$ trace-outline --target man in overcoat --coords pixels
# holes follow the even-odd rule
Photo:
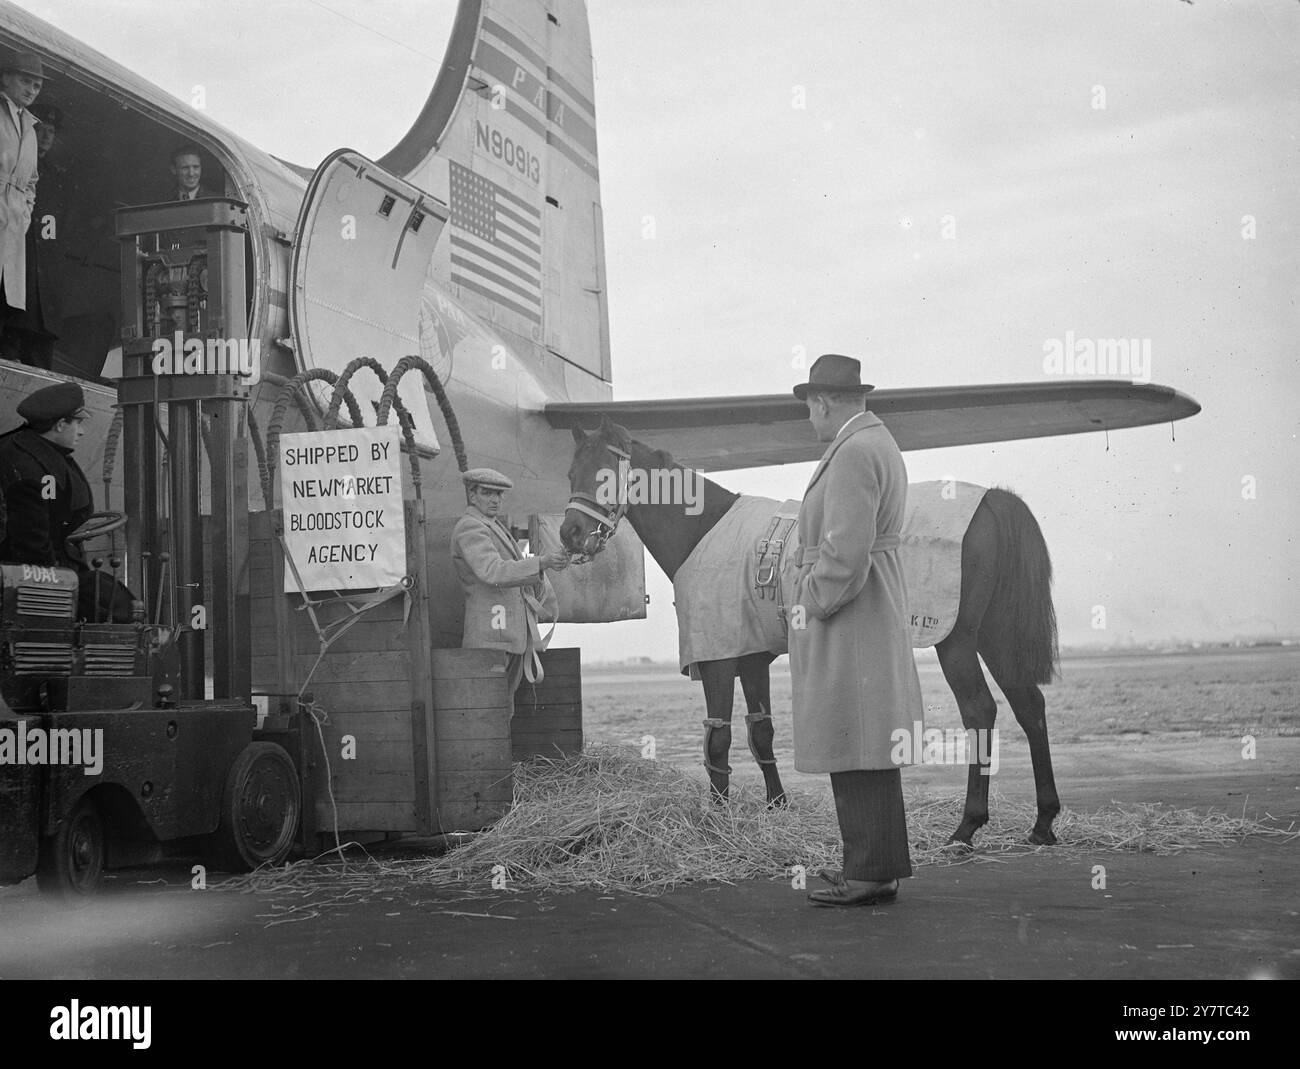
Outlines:
[[[26,233],[31,221],[38,175],[37,120],[30,109],[44,85],[44,70],[40,57],[30,53],[20,53],[0,66],[0,326],[26,308]]]
[[[466,598],[462,648],[501,649],[508,653],[507,684],[512,695],[526,674],[533,681],[541,679],[539,653],[543,648],[538,625],[539,616],[554,620],[557,607],[556,593],[544,572],[568,566],[568,555],[562,551],[524,557],[510,532],[499,519],[504,492],[514,485],[507,476],[490,468],[471,469],[461,475],[467,489],[468,507],[454,529],[451,542],[452,561]]]
[[[60,332],[59,313],[61,305],[55,262],[61,258],[59,240],[66,247],[69,228],[66,169],[49,157],[62,122],[62,111],[58,107],[37,105],[32,110],[39,122],[36,128],[38,166],[40,174],[39,190],[26,235],[26,310],[8,320],[7,331],[11,333],[4,354],[33,366],[49,369],[53,367],[54,346]],[[54,243],[47,242],[42,222],[47,216],[55,220]]]
[[[853,906],[892,901],[898,894],[898,880],[911,875],[900,769],[891,757],[897,748],[891,733],[923,719],[920,686],[912,654],[905,583],[898,553],[906,503],[907,473],[898,445],[878,417],[865,410],[865,394],[874,387],[861,383],[859,360],[828,353],[812,364],[809,381],[793,389],[806,406],[819,440],[831,442],[807,487],[798,518],[800,549],[791,606],[789,639],[793,689],[795,767],[802,772],[829,772],[844,846],[842,871],[822,873],[831,887],[808,896],[816,905]]]

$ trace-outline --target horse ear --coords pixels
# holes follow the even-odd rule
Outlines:
[[[574,426],[572,429],[572,435],[576,443],[580,445],[586,441],[586,435],[580,426]]]
[[[608,443],[617,445],[625,449],[630,448],[631,439],[628,430],[614,423],[606,414],[602,414],[600,433],[603,439]]]

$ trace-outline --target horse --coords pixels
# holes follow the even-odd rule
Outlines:
[[[1056,843],[1052,825],[1060,809],[1051,762],[1043,695],[1039,687],[1055,676],[1059,658],[1049,552],[1036,519],[1021,498],[1006,489],[988,489],[972,516],[961,543],[960,600],[954,629],[935,646],[944,676],[957,702],[969,738],[989,737],[997,707],[979,662],[981,656],[1028,738],[1036,789],[1037,818],[1027,840],[1039,846]],[[671,581],[697,544],[741,497],[675,462],[667,452],[649,448],[604,416],[597,432],[572,431],[577,448],[568,473],[571,495],[560,530],[562,546],[579,559],[600,553],[625,514],[649,553]],[[705,764],[714,801],[727,801],[734,681],[739,674],[748,709],[746,719],[749,748],[763,775],[769,808],[787,804],[773,752],[768,669],[777,654],[770,652],[740,654],[734,657],[698,663],[706,701]],[[671,473],[676,468],[682,486],[689,475],[704,486],[693,502],[629,502],[625,480],[632,471]],[[968,766],[967,790],[962,819],[948,842],[970,848],[975,832],[988,821],[987,750]],[[611,472],[620,485],[612,495],[609,488]]]

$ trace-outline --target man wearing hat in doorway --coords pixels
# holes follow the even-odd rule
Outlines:
[[[553,619],[557,608],[555,592],[544,572],[563,569],[568,563],[568,555],[561,550],[524,558],[510,532],[499,519],[504,491],[513,488],[510,478],[490,468],[475,468],[462,474],[469,505],[454,529],[451,542],[452,561],[466,597],[463,647],[499,649],[508,652],[507,679],[510,694],[514,693],[526,672],[530,680],[541,678],[537,651],[543,648],[537,624],[540,615]]]
[[[859,360],[828,353],[812,364],[809,381],[793,389],[806,406],[818,439],[830,443],[807,488],[797,519],[800,543],[796,584],[791,596],[789,641],[793,690],[795,768],[802,772],[829,772],[843,841],[843,869],[820,874],[831,886],[808,896],[818,906],[857,906],[894,901],[900,879],[911,875],[900,769],[893,759],[895,729],[911,731],[924,712],[913,656],[899,546],[907,493],[907,474],[899,447],[881,420],[866,409],[866,394],[874,387],[862,383]]]
[[[88,481],[73,456],[87,417],[82,388],[74,382],[63,382],[35,391],[19,404],[16,412],[27,422],[21,427],[0,437],[0,490],[4,504],[4,534],[0,544],[0,561],[66,567],[85,573],[89,571],[77,547],[68,546],[65,539],[94,512],[94,504]]]
[[[38,175],[37,119],[29,110],[44,86],[44,70],[40,56],[25,52],[0,64],[0,328],[26,308],[26,233],[31,221]],[[16,357],[12,343],[6,342],[6,356]]]
[[[62,124],[63,113],[57,106],[40,104],[31,109],[39,121],[36,130],[40,179],[37,199],[26,235],[26,291],[25,310],[13,316],[6,325],[8,336],[3,347],[7,357],[43,369],[52,369],[55,344],[59,336],[59,310],[61,306],[56,265],[63,259],[58,249],[67,247],[67,237],[71,228],[67,170],[49,156]],[[51,219],[53,224],[48,233],[42,222]]]

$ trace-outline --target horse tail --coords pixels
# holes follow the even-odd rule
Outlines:
[[[980,630],[980,652],[1000,676],[1009,683],[1022,685],[1051,683],[1059,663],[1057,620],[1051,594],[1052,568],[1048,549],[1036,518],[1021,498],[1007,489],[992,488],[982,498],[997,524],[1000,546],[998,580]]]

